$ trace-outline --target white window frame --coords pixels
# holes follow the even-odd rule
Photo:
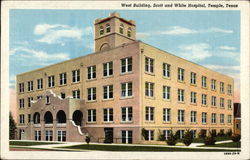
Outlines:
[[[196,97],[197,93],[192,91],[190,94],[192,94],[190,96],[190,100],[191,104],[196,104],[197,102]]]
[[[24,83],[19,83],[19,93],[24,93]]]
[[[224,98],[220,98],[220,108],[224,108],[225,106],[224,105],[225,99]]]
[[[65,137],[65,141],[67,141],[67,136],[66,138],[67,132],[62,130],[57,130],[57,141],[62,142],[63,142],[63,137]],[[60,140],[59,138],[60,135]],[[58,141],[58,139],[59,139],[59,140]]]
[[[166,63],[163,63],[163,77],[165,77],[170,78],[171,76],[171,65]]]
[[[113,74],[113,62],[112,61],[110,62],[104,63],[103,66],[103,76],[106,77],[114,75]]]
[[[182,68],[178,68],[178,80],[180,81],[184,81],[185,77],[184,79],[185,70]]]
[[[148,141],[153,141],[154,139],[154,130],[148,130]]]
[[[225,123],[224,118],[224,114],[220,114],[220,123],[223,124]]]
[[[43,89],[43,79],[41,78],[39,79],[37,79],[37,89],[40,90],[38,89]]]
[[[216,98],[217,100],[216,96],[212,96],[211,98],[212,100],[211,99],[211,104],[214,108],[216,105]]]
[[[60,81],[60,85],[66,85],[67,83],[67,73],[65,72],[60,74],[59,75]]]
[[[145,57],[145,72],[154,73],[154,59],[147,57]]]
[[[228,123],[231,124],[232,122],[232,115],[228,115]]]
[[[45,130],[45,141],[53,141],[53,131],[51,130]]]
[[[216,124],[216,113],[212,113],[211,116],[212,114],[211,118],[211,122],[212,124]]]
[[[19,117],[19,122],[20,124],[24,124],[25,122],[25,115],[24,114],[20,114]]]
[[[34,136],[36,141],[40,141],[41,139],[41,131],[39,130],[35,130],[34,134],[36,134]]]
[[[31,107],[31,101],[33,101],[33,97],[28,97],[28,107]]]
[[[202,94],[202,105],[207,105],[207,95],[206,94]]]
[[[163,86],[163,99],[168,100],[172,99],[171,98],[171,87],[169,86]]]
[[[228,84],[227,89],[228,87],[228,95],[232,95],[232,85]]]
[[[232,100],[230,99],[228,99],[228,109],[232,109]]]
[[[190,116],[190,122],[192,123],[196,123],[197,121],[197,111],[191,111]]]
[[[121,114],[122,117],[121,118],[122,122],[131,122],[133,119],[133,109],[130,105],[129,107],[122,107],[121,110],[122,116]],[[131,110],[131,113],[129,113],[129,110]],[[124,116],[125,114],[125,119],[123,118]],[[124,110],[125,108],[125,112],[124,114]]]
[[[190,83],[192,84],[196,84],[196,73],[195,72],[191,72],[190,75]]]
[[[107,86],[103,86],[103,99],[113,99],[113,95],[114,97],[113,92],[113,85],[105,85]],[[106,98],[105,96],[106,94]]]
[[[132,97],[133,95],[133,83],[131,82],[124,82],[126,83],[121,83],[121,97]],[[125,86],[125,91],[123,88],[124,84]],[[131,86],[131,89],[128,87]]]
[[[172,131],[170,130],[165,130],[163,131],[165,136],[165,140],[169,139],[167,138],[170,137]]]
[[[163,108],[163,121],[166,122],[171,122],[171,109],[169,108]]]
[[[33,81],[28,81],[28,91],[33,91]]]
[[[150,97],[154,97],[154,83],[150,82],[145,82],[145,96]]]
[[[223,93],[224,93],[224,82],[220,82],[220,92]]]
[[[133,61],[132,57],[128,57],[121,59],[121,72],[122,74],[132,72],[133,68]],[[131,59],[131,64],[127,63],[129,62],[129,59]],[[123,65],[123,61],[125,61],[125,65]],[[125,67],[125,71],[123,71],[123,67]],[[131,70],[130,71],[129,66],[131,66]]]
[[[72,93],[72,97],[75,99],[80,99],[80,90],[79,89],[77,90],[73,90]]]
[[[150,106],[146,106],[145,109],[145,120],[148,121],[154,121],[155,117],[154,118],[155,107]]]
[[[91,87],[93,88],[88,88],[87,91],[87,100],[90,101],[95,101],[96,99],[96,87]],[[89,98],[90,96],[90,100]]]
[[[131,130],[122,130],[121,133],[122,140],[123,139],[127,140],[125,142],[125,144],[128,144],[129,143],[129,139],[131,138],[133,142],[133,131]],[[125,137],[123,137],[123,131],[125,133]],[[129,136],[129,132],[130,132],[132,136],[130,137]]]
[[[88,109],[88,122],[96,122],[96,109]],[[90,116],[90,120],[89,118]]]
[[[100,36],[104,34],[104,30],[103,26],[100,26],[99,30],[99,34]]]
[[[202,123],[205,124],[207,123],[207,112],[202,112]]]
[[[207,87],[207,77],[206,76],[202,76],[202,87],[205,88]]]
[[[178,110],[178,112],[177,121],[183,123],[185,122],[185,110]]]
[[[105,122],[113,122],[114,118],[114,115],[113,108],[104,108],[103,111],[103,121]],[[107,115],[105,115],[105,110],[107,110]],[[105,121],[105,116],[107,116],[107,120]],[[109,112],[113,111],[112,112],[112,113]],[[111,119],[111,117],[112,117],[112,118]]]
[[[111,28],[109,23],[107,23],[106,26],[106,33],[107,33],[111,32]]]
[[[77,70],[73,70],[72,73],[72,83],[75,83],[80,82],[80,69],[75,69]]]
[[[54,75],[50,75],[52,76],[48,76],[48,88],[54,87],[55,85],[55,79]]]
[[[211,81],[211,88],[212,90],[216,90],[216,81],[217,80],[213,79]]]
[[[178,89],[178,102],[184,102],[185,100],[185,96],[184,98],[185,94],[184,96],[185,92],[184,89]]]
[[[20,99],[19,100],[19,106],[20,110],[22,108],[24,108],[24,98]]]
[[[92,66],[87,67],[87,79],[89,79],[87,80],[96,79],[96,66],[94,65]]]

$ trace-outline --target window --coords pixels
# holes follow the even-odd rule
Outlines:
[[[212,96],[211,104],[212,106],[216,106],[216,96]]]
[[[28,114],[28,122],[31,122],[31,114]]]
[[[89,109],[88,112],[88,122],[96,122],[96,109]]]
[[[228,90],[228,94],[231,95],[232,93],[232,85],[228,84],[227,88]]]
[[[45,133],[45,140],[48,141],[53,141],[53,131],[51,130],[46,130]]]
[[[191,92],[190,100],[191,104],[196,104],[196,94],[198,93],[194,92]]]
[[[72,93],[74,99],[80,99],[80,90],[73,90]]]
[[[132,107],[122,107],[121,111],[122,109],[122,121],[132,121],[133,111],[132,112]]]
[[[216,113],[212,113],[212,119],[211,120],[212,124],[215,124],[216,122]]]
[[[154,107],[151,107],[147,106],[146,108],[146,112],[145,119],[147,121],[154,121]]]
[[[33,97],[28,97],[28,107],[31,107],[31,101],[33,101]]]
[[[171,96],[170,97],[171,88],[168,86],[163,86],[163,99],[170,100]]]
[[[177,133],[179,136],[181,140],[184,136],[185,130],[178,130]]]
[[[190,130],[193,136],[193,138],[196,138],[197,132],[197,130]]]
[[[104,30],[103,26],[100,26],[99,34],[102,35],[104,34]]]
[[[205,88],[207,87],[207,77],[203,76],[202,77],[202,87]]]
[[[125,82],[127,83],[122,83],[121,86],[121,97],[127,97],[132,96],[132,82]]]
[[[122,24],[120,24],[119,30],[120,34],[123,34],[124,32],[124,25]]]
[[[154,139],[154,130],[147,130],[148,133],[146,134],[149,136],[145,137],[146,142],[147,141],[155,140]]]
[[[48,79],[48,87],[54,87],[55,85],[54,80],[54,76],[49,76]]]
[[[153,73],[154,71],[154,59],[147,57],[145,57],[145,70],[146,72],[150,72]]]
[[[113,75],[113,62],[107,62],[109,63],[104,63],[103,66],[103,76],[109,76]]]
[[[206,112],[202,112],[202,123],[207,123],[207,113]]]
[[[28,91],[33,91],[33,81],[28,81]]]
[[[180,102],[184,102],[184,90],[182,89],[178,89],[178,101]]]
[[[109,33],[110,31],[110,24],[106,24],[106,33]]]
[[[228,115],[228,123],[231,124],[232,122],[232,115]]]
[[[65,85],[67,82],[66,73],[62,73],[58,76],[60,76],[60,85]]]
[[[178,110],[178,122],[184,122],[184,110]]]
[[[213,79],[211,81],[211,88],[212,90],[216,90],[216,81],[217,80]]]
[[[191,120],[190,118],[191,123],[196,123],[198,121],[196,120],[197,112],[195,111],[191,111]]]
[[[170,122],[171,120],[171,109],[169,108],[163,108],[163,121],[166,122]]]
[[[192,72],[191,71],[190,78],[190,83],[192,84],[196,84],[196,73]]]
[[[127,36],[130,37],[131,37],[131,33],[132,31],[130,27],[129,27],[127,32]]]
[[[223,93],[224,93],[224,83],[222,82],[220,82],[220,92]]]
[[[24,124],[25,123],[24,114],[20,114],[19,116],[19,120],[20,124]]]
[[[61,141],[66,141],[66,131],[58,130],[57,133],[57,137],[58,141],[63,142]]]
[[[224,98],[220,98],[220,108],[224,108]]]
[[[37,79],[37,89],[42,89],[43,87],[43,79],[41,78],[42,79]]]
[[[223,124],[224,124],[224,114],[220,114],[220,123]]]
[[[154,83],[148,82],[146,82],[145,85],[145,95],[150,97],[154,97]]]
[[[40,141],[41,139],[41,131],[36,130],[34,134],[35,134],[35,139],[36,141]]]
[[[122,137],[122,143],[128,144],[132,144],[132,138],[133,140],[132,134],[133,136],[132,131],[124,130],[121,131]]]
[[[206,94],[202,94],[202,105],[207,105],[207,95]]]
[[[111,108],[105,108],[107,109],[103,109],[104,113],[103,117],[104,116],[103,118],[104,122],[112,122],[113,120],[113,109]]]
[[[66,95],[65,93],[61,93],[61,98],[64,99],[65,99]]]
[[[183,81],[184,81],[184,69],[180,68],[178,68],[178,80]]]
[[[88,98],[87,96],[88,101],[92,101],[96,100],[96,89],[94,86],[93,88],[89,88],[87,89],[88,91]]]
[[[132,70],[132,57],[128,57],[128,58],[121,59],[121,73],[125,73],[133,71]]]
[[[232,100],[228,99],[228,109],[232,109]]]
[[[171,133],[171,130],[163,130],[163,134],[166,140],[170,137]]]
[[[72,82],[74,83],[75,82],[79,82],[80,80],[80,70],[73,70],[72,73]]]
[[[42,99],[42,98],[41,94],[40,96],[37,96],[37,101],[38,99]]]
[[[170,72],[171,66],[172,65],[165,63],[163,63],[163,75],[164,77],[168,77],[168,79],[171,75],[171,70]]]
[[[19,93],[23,93],[24,91],[24,83],[19,83]]]
[[[19,99],[19,106],[20,110],[22,108],[24,108],[24,99]]]
[[[47,95],[45,100],[47,100],[45,102],[46,104],[50,104],[50,97],[48,96]]]
[[[87,68],[88,70],[88,79],[95,79],[96,77],[96,66],[91,66]]]
[[[112,99],[113,97],[113,85],[107,85],[109,86],[104,86],[103,89],[103,99]]]

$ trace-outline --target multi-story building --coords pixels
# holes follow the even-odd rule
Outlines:
[[[227,131],[233,129],[233,94],[234,82],[232,78],[181,58],[140,41],[136,40],[136,26],[134,21],[121,18],[118,13],[112,13],[109,17],[95,20],[95,52],[87,55],[17,75],[18,128],[20,138],[38,140],[73,141],[84,141],[86,135],[91,136],[91,141],[100,142],[104,140],[119,143],[142,143],[148,141],[155,142],[161,133],[167,138],[171,131],[178,131],[181,137],[186,129],[191,129],[196,137],[200,131],[222,130]],[[142,128],[146,129],[147,137],[141,137]]]

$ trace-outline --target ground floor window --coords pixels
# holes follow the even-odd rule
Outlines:
[[[57,137],[58,141],[62,141],[60,142],[65,141],[66,141],[66,131],[62,131],[61,130],[57,131]]]
[[[45,140],[48,141],[52,141],[53,139],[53,131],[51,130],[46,130],[45,135]]]
[[[147,141],[155,140],[154,139],[154,130],[147,130],[148,134],[147,135],[149,136],[145,137],[146,142]]]
[[[41,139],[41,131],[36,130],[35,133],[35,139],[36,141],[40,141]]]
[[[171,133],[171,130],[165,130],[164,129],[163,134],[166,140],[170,137]]]
[[[184,134],[185,130],[179,130],[178,129],[177,134],[181,140],[184,136]]]
[[[193,136],[193,138],[197,138],[196,133],[197,135],[197,131],[195,130],[191,130],[191,132]]]
[[[132,144],[132,131],[125,130],[121,131],[122,133],[122,143],[128,143]]]

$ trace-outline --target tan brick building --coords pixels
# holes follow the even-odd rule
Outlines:
[[[84,141],[86,135],[91,136],[91,141],[100,142],[105,140],[120,143],[155,143],[161,133],[167,138],[170,130],[179,132],[181,137],[185,129],[191,129],[196,137],[202,128],[207,131],[216,130],[228,131],[233,129],[233,94],[234,82],[232,78],[186,60],[149,45],[136,40],[136,26],[134,21],[122,19],[118,13],[112,13],[109,17],[95,20],[95,53],[73,59],[28,72],[17,75],[17,98],[19,138],[23,139],[65,141]],[[142,128],[146,129],[148,136],[145,141],[141,134]]]

